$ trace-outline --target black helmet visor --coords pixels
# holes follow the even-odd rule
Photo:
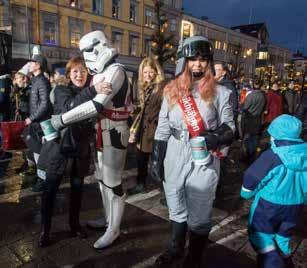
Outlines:
[[[178,56],[179,57],[190,58],[199,56],[203,58],[206,58],[211,59],[212,57],[212,49],[213,51],[211,44],[208,42],[203,40],[199,40],[199,41],[192,42],[188,44],[184,45],[181,51]]]

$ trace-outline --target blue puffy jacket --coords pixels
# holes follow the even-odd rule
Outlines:
[[[297,205],[306,203],[307,189],[307,143],[305,143],[299,138],[302,128],[302,122],[293,116],[287,115],[281,115],[274,120],[270,125],[268,129],[269,134],[275,139],[272,143],[271,148],[262,154],[245,172],[243,184],[241,191],[241,196],[246,199],[256,196],[275,204],[282,205]]]

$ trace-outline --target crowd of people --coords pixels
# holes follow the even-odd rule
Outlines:
[[[289,81],[288,89],[280,92],[280,81],[275,81],[268,87],[258,79],[246,82],[235,82],[229,78],[227,63],[214,61],[212,44],[203,36],[195,36],[185,39],[179,46],[174,79],[167,82],[162,68],[155,58],[148,57],[143,59],[139,67],[136,88],[132,88],[124,66],[116,61],[117,54],[102,31],[94,31],[83,36],[80,41],[81,56],[70,59],[65,68],[55,68],[51,75],[47,75],[47,60],[42,54],[34,54],[26,65],[14,74],[11,86],[7,76],[1,77],[0,105],[0,121],[24,121],[25,127],[23,137],[28,150],[24,150],[25,164],[16,171],[23,176],[35,173],[38,179],[32,190],[42,192],[41,213],[42,217],[39,247],[50,246],[51,225],[56,194],[65,173],[70,179],[71,188],[70,195],[69,222],[71,234],[82,239],[87,237],[86,230],[79,222],[84,178],[94,174],[98,182],[103,204],[102,212],[97,219],[90,220],[87,225],[93,228],[105,227],[106,231],[94,244],[94,248],[102,249],[110,246],[120,236],[120,226],[124,211],[126,196],[147,191],[146,179],[149,175],[164,190],[172,229],[170,245],[156,260],[157,266],[168,266],[184,257],[183,267],[202,267],[202,256],[208,243],[208,238],[211,228],[211,216],[219,180],[225,176],[227,156],[234,139],[241,143],[240,159],[251,165],[245,172],[241,194],[244,199],[255,198],[249,218],[249,234],[251,243],[258,254],[258,267],[293,267],[289,242],[303,206],[307,201],[307,139],[306,89],[297,87],[294,81]],[[129,143],[136,146],[137,169],[136,186],[125,193],[122,187],[122,177]],[[259,147],[260,139],[268,139],[265,147]],[[185,255],[185,244],[188,239],[189,245]],[[137,98],[133,99],[132,90],[136,91]],[[47,124],[49,132],[44,131]]]

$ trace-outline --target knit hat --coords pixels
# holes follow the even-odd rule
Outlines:
[[[40,64],[42,71],[46,71],[47,69],[47,60],[43,55],[39,54],[34,54],[31,59],[30,61],[37,62]]]
[[[282,114],[276,118],[272,121],[268,128],[268,133],[276,140],[282,140],[297,141],[301,142],[300,136],[302,129],[302,123],[300,120],[293,116],[285,114]]]

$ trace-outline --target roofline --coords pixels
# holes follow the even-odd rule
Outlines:
[[[229,27],[232,29],[233,28],[237,28],[245,26],[258,25],[260,25],[261,24],[266,26],[266,23],[264,22],[260,22],[262,23],[258,23],[248,24],[240,25]]]
[[[257,38],[240,32],[238,32],[232,29],[222,25],[216,23],[210,22],[212,21],[203,20],[194,16],[188,15],[190,14],[183,13],[183,17],[185,16],[190,17],[200,22],[201,23],[207,23],[212,25],[217,26],[232,32],[239,35],[243,35],[243,36],[258,42],[261,41]]]
[[[238,32],[230,28],[225,27],[227,26],[222,26],[222,25],[215,23],[210,22],[212,21],[203,20],[199,18],[189,14],[185,13],[183,13],[183,19],[184,17],[184,16],[189,17],[196,20],[200,22],[200,24],[203,23],[207,23],[212,25],[217,26],[230,31],[234,33],[239,35],[243,35],[245,37],[249,38],[258,42],[260,42],[260,39],[257,38],[244,33]],[[270,42],[269,45],[272,45],[279,48],[288,50],[289,51],[292,53],[293,53],[292,50],[286,47],[283,47],[279,45],[273,44],[275,43]]]

